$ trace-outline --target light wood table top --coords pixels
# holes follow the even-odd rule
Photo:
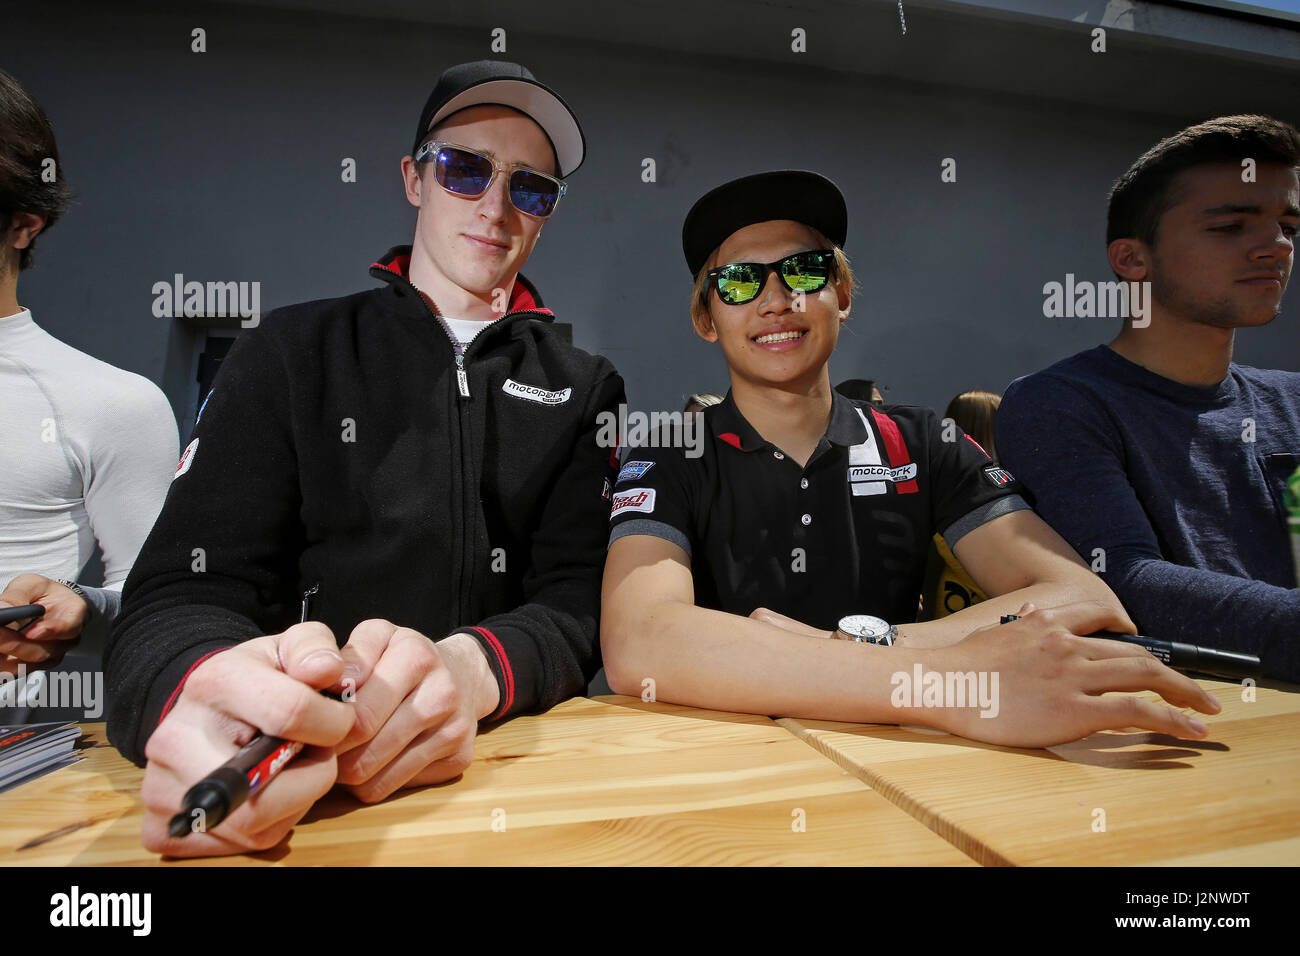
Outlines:
[[[971,859],[768,718],[717,713],[623,697],[569,700],[543,715],[518,718],[479,736],[474,763],[458,782],[406,792],[369,807],[338,790],[319,802],[282,847],[260,854],[178,863],[357,865],[659,864],[974,865]],[[142,808],[137,795],[143,773],[105,744],[102,724],[86,725],[95,744],[84,761],[0,795],[0,865],[141,865],[160,861],[139,845]],[[794,830],[800,810],[805,830]]]
[[[1300,688],[1289,685],[1257,686],[1253,703],[1243,700],[1243,688],[1237,683],[1199,680],[1224,705],[1221,714],[1205,719],[1211,735],[1199,743],[1138,730],[1099,733],[1074,743],[1045,750],[1020,750],[981,744],[928,729],[784,719],[778,721],[977,860],[987,864],[1112,865],[1292,865],[1300,864]]]

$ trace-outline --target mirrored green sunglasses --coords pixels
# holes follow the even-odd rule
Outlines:
[[[765,284],[769,270],[775,271],[791,292],[813,293],[819,291],[827,284],[834,268],[834,250],[816,250],[797,253],[771,263],[741,262],[727,264],[711,270],[707,274],[710,285],[715,288],[721,301],[730,305],[744,304],[756,298]]]

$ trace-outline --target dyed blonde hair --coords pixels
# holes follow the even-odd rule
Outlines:
[[[696,330],[703,331],[710,329],[708,272],[716,266],[717,248],[715,248],[695,278],[690,307],[690,315]],[[812,229],[820,248],[832,248],[834,253],[834,265],[831,282],[846,287],[850,294],[855,292],[858,286],[848,258],[840,248],[832,243],[819,231]]]

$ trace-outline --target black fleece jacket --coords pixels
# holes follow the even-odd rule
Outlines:
[[[210,654],[256,636],[281,632],[298,620],[302,593],[315,586],[311,617],[329,625],[341,647],[357,623],[384,617],[437,639],[462,631],[481,642],[500,686],[500,705],[490,720],[543,709],[581,692],[599,666],[599,599],[616,451],[598,444],[598,415],[625,401],[623,382],[610,363],[560,341],[533,287],[517,280],[508,313],[476,336],[459,367],[451,337],[406,276],[410,247],[396,247],[370,269],[384,288],[278,309],[240,335],[220,368],[159,517],[135,562],[105,654],[109,739],[127,758],[143,765],[146,741],[174,702],[189,672]]]

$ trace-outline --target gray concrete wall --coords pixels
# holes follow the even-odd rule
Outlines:
[[[1268,111],[1296,123],[1294,27],[1251,27],[1250,40],[1268,52],[1217,45],[1212,28],[1188,27],[1174,39],[1114,28],[1106,55],[1088,52],[1088,23],[981,13],[969,4],[908,4],[908,35],[902,36],[895,3],[635,4],[585,16],[583,3],[487,4],[470,12],[429,3],[334,3],[297,4],[19,5],[0,7],[0,62],[47,107],[79,202],[38,247],[38,267],[22,276],[20,299],[50,331],[81,349],[164,384],[184,426],[190,417],[193,334],[151,314],[153,284],[181,272],[187,279],[261,282],[263,308],[369,287],[368,264],[391,245],[410,242],[415,213],[403,200],[397,171],[421,105],[441,67],[489,55],[490,28],[507,28],[507,58],[521,61],[568,99],[585,123],[590,155],[526,270],[581,347],[607,355],[624,374],[634,408],[671,407],[689,391],[726,389],[725,366],[717,350],[693,337],[685,308],[690,282],[678,247],[682,217],[701,192],[736,174],[789,166],[819,169],[841,184],[850,203],[849,251],[863,286],[832,363],[832,378],[878,377],[892,400],[939,406],[966,387],[1002,389],[1011,379],[1113,335],[1113,321],[1043,318],[1041,286],[1064,275],[1108,279],[1102,238],[1109,183],[1148,145],[1188,123],[1228,110]],[[1239,336],[1238,359],[1251,364],[1300,369],[1294,290],[1272,326]],[[809,53],[790,53],[790,28],[809,29]],[[942,158],[957,159],[957,183],[940,182]],[[207,30],[207,53],[190,52],[193,27]],[[344,157],[357,160],[358,182],[339,179]],[[657,183],[640,179],[646,157],[657,163]],[[1079,4],[1095,24],[1106,4]],[[345,15],[358,9],[383,11],[384,18]]]

